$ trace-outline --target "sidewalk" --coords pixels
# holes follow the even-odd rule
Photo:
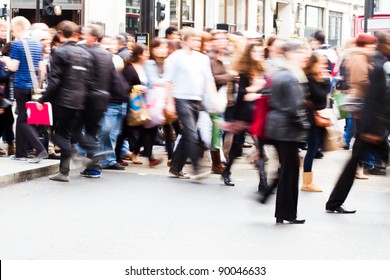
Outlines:
[[[32,179],[50,175],[58,172],[59,166],[59,160],[53,160],[45,159],[38,163],[30,163],[27,161],[23,161],[13,160],[6,156],[4,157],[0,157],[0,187],[12,184],[30,180]]]

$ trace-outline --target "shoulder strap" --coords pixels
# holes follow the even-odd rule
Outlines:
[[[30,49],[26,40],[25,39],[21,39],[24,48],[29,69],[33,86],[35,92],[42,92],[38,85],[38,81],[36,73],[34,68],[31,54]]]

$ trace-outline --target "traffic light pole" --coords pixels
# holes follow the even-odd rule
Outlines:
[[[35,22],[38,23],[40,22],[40,0],[36,0],[36,9],[35,18]]]
[[[364,20],[364,33],[367,33],[368,25],[368,19],[373,17],[374,13],[374,0],[365,0]]]
[[[147,1],[142,1],[141,8],[141,15],[145,15],[142,17],[141,24],[141,32],[144,33],[149,33],[150,38],[153,38],[155,34],[155,1],[153,0],[145,0]]]

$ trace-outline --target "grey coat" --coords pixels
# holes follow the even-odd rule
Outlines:
[[[272,83],[272,94],[269,101],[270,110],[267,116],[265,133],[268,138],[279,141],[298,142],[306,142],[308,133],[310,126],[309,122],[307,118],[306,106],[304,102],[304,90],[303,85],[299,83],[296,77],[287,69],[281,68],[274,75]]]

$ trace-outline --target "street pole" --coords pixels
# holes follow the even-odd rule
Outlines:
[[[35,22],[38,23],[40,22],[40,0],[36,0],[36,9],[35,18]]]
[[[374,0],[365,0],[364,20],[364,33],[367,33],[368,27],[368,18],[372,18],[374,14]]]
[[[141,6],[141,13],[142,17],[141,24],[141,32],[144,33],[149,33],[150,38],[153,38],[155,34],[155,1],[153,0],[149,0],[145,1],[142,1]]]

